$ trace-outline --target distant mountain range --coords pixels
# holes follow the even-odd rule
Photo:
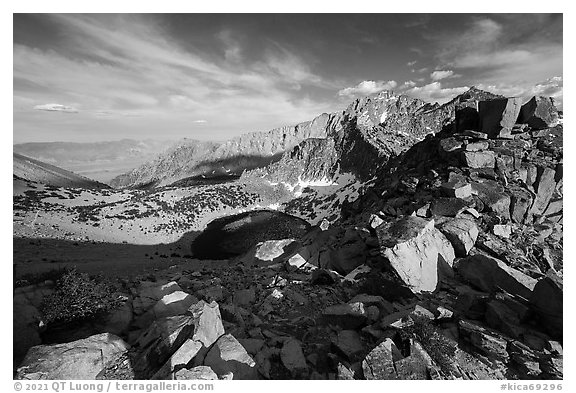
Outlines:
[[[123,139],[125,140],[88,143],[58,142],[47,142],[15,144],[12,148],[14,152],[40,161],[60,167],[102,182],[107,182],[114,177],[140,165],[149,160],[173,144],[173,141],[139,140]]]
[[[13,176],[20,179],[49,185],[57,187],[80,188],[93,189],[110,188],[106,185],[92,180],[63,169],[13,152]]]

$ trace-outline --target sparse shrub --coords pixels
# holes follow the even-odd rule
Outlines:
[[[54,293],[44,299],[40,309],[44,317],[44,321],[48,324],[75,322],[91,318],[106,312],[110,311],[119,305],[120,301],[116,295],[117,290],[119,289],[118,285],[101,277],[92,277],[85,273],[81,273],[75,270],[71,270],[63,275],[58,281]]]
[[[439,331],[430,319],[420,316],[412,316],[414,324],[404,329],[403,333],[413,337],[418,341],[430,356],[439,366],[442,372],[447,375],[451,374],[452,364],[452,359],[455,355],[456,345]]]

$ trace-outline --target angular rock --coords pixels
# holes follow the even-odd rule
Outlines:
[[[472,168],[495,168],[495,154],[491,151],[473,151],[464,151],[462,153],[463,165]]]
[[[394,308],[392,304],[380,296],[371,295],[365,294],[358,294],[351,299],[348,303],[359,303],[357,302],[363,303],[365,308],[369,306],[374,306],[378,307],[379,311],[380,311],[381,315],[386,315],[394,312]]]
[[[511,194],[510,215],[512,221],[519,224],[522,224],[526,222],[531,222],[531,215],[527,215],[532,205],[533,199],[532,194],[527,190],[523,188],[517,186],[513,186],[509,188]]]
[[[494,334],[490,331],[478,325],[466,320],[461,320],[459,323],[459,329],[461,336],[480,352],[492,359],[499,360],[504,362],[508,362],[509,356],[507,350],[507,341],[504,339]]]
[[[399,276],[414,292],[433,291],[437,288],[439,271],[450,270],[454,259],[454,249],[446,237],[438,230],[434,228],[434,220],[428,221],[419,217],[407,216],[381,225],[376,229],[381,247],[381,254],[386,257]]]
[[[293,338],[289,338],[288,340],[284,341],[282,348],[280,352],[280,356],[282,363],[290,372],[294,374],[302,372],[308,368],[302,349],[301,345],[299,341]]]
[[[209,351],[204,361],[204,365],[209,367],[220,377],[231,373],[234,380],[238,380],[257,379],[256,363],[254,361],[232,334],[225,334],[219,338]]]
[[[528,299],[530,298],[537,281],[521,272],[508,266],[503,262],[497,259],[479,254],[478,255],[470,256],[459,260],[455,267],[457,273],[474,286],[483,291],[491,293],[502,290],[514,295],[518,295]]]
[[[487,304],[485,318],[488,325],[489,326],[513,338],[519,338],[523,330],[520,326],[521,322],[518,314],[503,302],[499,300],[493,300]]]
[[[187,339],[168,360],[151,378],[152,380],[167,379],[171,373],[176,372],[189,366],[200,352],[202,348],[202,343],[189,339]]]
[[[362,363],[362,369],[367,380],[389,380],[398,379],[397,373],[394,365],[395,361],[402,360],[402,355],[394,343],[390,338],[388,338],[371,350]]]
[[[194,326],[193,319],[189,316],[183,315],[162,318],[153,322],[148,329],[141,334],[137,341],[137,343],[142,350],[134,365],[135,369],[144,376],[149,377],[168,360],[173,353],[190,337],[194,330]]]
[[[552,273],[546,277],[538,281],[534,288],[530,301],[530,306],[538,316],[543,327],[554,337],[562,337],[563,333],[563,281],[556,275]]]
[[[154,315],[154,319],[162,318],[177,315],[184,314],[192,304],[196,303],[199,300],[182,291],[175,291],[166,295],[156,303],[152,309]]]
[[[471,203],[459,198],[447,198],[441,197],[434,200],[431,206],[431,213],[435,216],[455,217],[460,213],[470,207]]]
[[[110,360],[125,353],[130,347],[120,338],[107,332],[83,339],[62,344],[46,345],[40,345],[31,348],[17,371],[15,379],[40,380],[93,380]]]
[[[472,193],[478,197],[484,205],[487,210],[492,211],[502,218],[506,219],[510,219],[510,208],[511,200],[510,196],[505,192],[504,187],[497,182],[492,180],[485,180],[481,182],[471,182],[472,189]]]
[[[465,198],[471,196],[472,190],[470,183],[466,183],[459,181],[454,181],[450,182],[442,183],[441,187],[445,195],[450,196],[448,197]]]
[[[535,215],[541,215],[545,210],[549,203],[556,188],[555,175],[555,170],[547,167],[538,167],[538,173],[534,188],[535,188],[536,195],[531,211]]]
[[[478,105],[478,109],[480,121],[480,130],[486,133],[490,139],[499,138],[510,137],[512,129],[516,123],[520,114],[522,103],[522,99],[518,97],[511,98],[497,99],[486,101],[480,101]]]
[[[323,312],[323,318],[327,323],[340,326],[345,329],[355,329],[364,325],[367,321],[367,315],[363,303],[357,301],[356,303],[340,304],[327,307]]]
[[[555,126],[558,122],[558,112],[551,97],[534,96],[529,101],[522,105],[519,118],[519,123],[525,123],[533,129],[538,130]]]
[[[215,302],[207,303],[202,300],[189,308],[188,313],[192,315],[192,321],[194,328],[191,337],[194,341],[198,341],[202,343],[205,348],[209,348],[214,343],[225,333],[218,304]]]
[[[218,380],[218,377],[210,367],[206,366],[198,366],[191,369],[181,369],[174,373],[172,379],[175,380]]]
[[[468,151],[480,151],[487,150],[489,147],[489,143],[486,141],[480,141],[476,142],[472,142],[465,145],[465,150]]]
[[[337,338],[333,341],[333,345],[343,354],[347,357],[348,360],[353,361],[357,360],[359,355],[363,354],[364,350],[364,345],[361,340],[359,335],[356,331],[352,330],[343,330],[338,333]]]
[[[478,236],[479,232],[478,226],[476,225],[475,221],[463,218],[454,218],[446,221],[439,226],[439,230],[444,234],[451,243],[454,248],[456,257],[465,257],[474,245]]]

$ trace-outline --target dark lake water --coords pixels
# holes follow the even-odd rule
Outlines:
[[[206,228],[194,241],[192,245],[192,252],[194,257],[200,259],[228,259],[242,254],[258,243],[267,240],[279,240],[289,238],[300,238],[310,229],[310,225],[307,221],[285,213],[271,210],[257,210],[233,215],[217,219],[208,224]]]

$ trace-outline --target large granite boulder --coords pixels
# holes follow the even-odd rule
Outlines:
[[[480,130],[488,135],[490,139],[499,138],[507,138],[511,136],[511,132],[519,117],[522,104],[522,98],[518,97],[498,99],[478,102],[478,108],[480,123]]]
[[[107,362],[123,354],[129,349],[129,345],[117,336],[107,333],[103,333],[83,339],[62,344],[46,345],[40,345],[31,348],[17,371],[16,379],[41,380],[94,380],[99,372],[103,370]]]
[[[453,247],[445,235],[434,227],[434,220],[428,221],[419,217],[408,216],[396,220],[385,222],[376,228],[380,245],[381,254],[389,261],[392,267],[413,292],[433,291],[437,288],[439,271],[444,272],[452,266],[455,257]]]
[[[539,130],[554,126],[558,123],[558,112],[551,97],[534,96],[523,105],[522,105],[518,122],[520,123],[527,124],[533,129]]]

